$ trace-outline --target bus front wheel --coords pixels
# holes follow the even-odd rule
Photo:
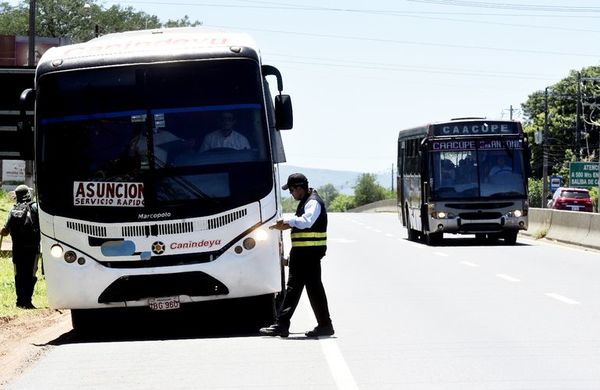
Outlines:
[[[509,231],[504,233],[504,238],[505,244],[510,245],[515,245],[517,240],[518,231],[516,230],[512,230],[514,231]]]
[[[435,246],[440,245],[443,239],[443,233],[441,232],[432,232],[426,234],[426,241],[427,245],[431,246]]]
[[[406,220],[407,232],[407,236],[409,241],[418,241],[419,237],[419,231],[412,229],[411,223],[410,222],[410,218],[408,215],[408,210],[409,209],[405,208],[407,217]]]

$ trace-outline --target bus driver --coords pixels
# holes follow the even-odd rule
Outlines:
[[[221,148],[226,148],[238,150],[250,149],[250,144],[245,136],[234,130],[236,122],[233,112],[223,111],[220,118],[220,124],[221,128],[206,135],[200,148],[200,153],[210,149]]]

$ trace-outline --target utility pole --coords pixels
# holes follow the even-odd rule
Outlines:
[[[582,77],[579,73],[578,81],[579,79],[580,83],[584,81],[591,81],[593,82],[600,81],[600,77]],[[598,191],[600,194],[600,141],[599,139],[598,156],[598,173],[599,177],[598,184]],[[580,96],[579,102],[580,102],[582,106],[593,106],[597,107],[597,105],[595,104],[585,104],[582,102],[582,98],[580,94],[579,96]],[[598,208],[597,212],[600,212],[600,201],[598,204]]]
[[[36,0],[30,0],[29,5],[29,20],[28,43],[28,66],[32,67],[36,65],[35,45],[36,27]],[[33,187],[33,161],[29,160],[25,160],[25,184],[30,187]]]
[[[548,133],[548,87],[546,87],[544,94],[544,127],[542,140],[543,158],[543,164],[542,185],[543,183],[542,195],[541,208],[547,208],[547,202],[546,202],[548,191],[547,185],[548,165],[547,137]]]
[[[29,7],[29,20],[28,43],[28,66],[35,66],[35,39],[36,31],[35,27],[36,5],[36,0],[30,0]]]
[[[582,98],[581,91],[581,72],[578,72],[577,77],[577,93],[576,114],[576,118],[575,141],[575,151],[576,161],[580,161],[580,154],[579,145],[580,141],[581,121],[581,117],[582,107],[581,102]]]

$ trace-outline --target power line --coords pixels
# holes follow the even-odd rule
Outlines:
[[[449,21],[460,23],[468,23],[537,29],[561,31],[600,33],[600,30],[593,30],[580,28],[560,27],[554,24],[550,25],[540,25],[509,23],[466,19],[459,19],[444,17],[425,16],[428,15],[442,15],[446,16],[451,15],[475,16],[510,17],[559,17],[563,20],[565,17],[592,18],[600,18],[600,15],[593,16],[587,15],[525,15],[521,14],[517,15],[498,14],[466,13],[456,13],[421,11],[400,11],[385,9],[363,9],[308,6],[303,6],[290,4],[284,5],[278,3],[255,1],[251,2],[258,3],[263,5],[248,5],[213,3],[195,3],[151,1],[141,1],[131,0],[120,2],[128,4],[139,4],[179,6],[185,6],[225,8],[265,9],[340,13],[349,13],[375,15],[393,17],[404,17],[420,19]]]
[[[483,77],[505,78],[516,79],[539,80],[547,80],[549,77],[542,77],[538,74],[523,74],[507,72],[491,72],[475,70],[442,68],[436,68],[421,66],[413,66],[397,64],[373,63],[348,60],[343,59],[333,60],[310,57],[291,56],[263,53],[265,57],[270,56],[284,58],[277,61],[280,63],[286,63],[307,65],[324,66],[349,69],[370,70],[403,71],[424,73],[431,74],[444,74]],[[303,57],[305,59],[315,59],[320,62],[302,61]],[[288,57],[293,59],[286,59]]]
[[[540,5],[524,4],[502,3],[494,3],[460,0],[404,0],[409,2],[434,4],[452,6],[483,8],[518,10],[530,10],[550,12],[558,12],[562,13],[567,12],[573,13],[578,12],[584,13],[593,12],[600,12],[600,7],[557,6]]]
[[[221,25],[205,25],[207,26],[231,29],[242,29],[248,31],[252,31],[293,35],[306,36],[320,38],[328,38],[346,40],[362,41],[383,43],[398,44],[421,46],[429,46],[447,48],[453,48],[507,52],[533,54],[538,54],[564,56],[573,56],[598,58],[597,54],[578,53],[520,49],[478,46],[453,44],[418,41],[413,41],[390,39],[340,35],[311,33],[303,32],[265,29],[246,27],[237,27]]]

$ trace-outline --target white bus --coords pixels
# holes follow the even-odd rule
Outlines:
[[[512,245],[516,243],[518,231],[528,229],[528,195],[529,153],[520,122],[514,121],[490,120],[483,118],[458,118],[449,121],[434,123],[423,126],[401,130],[398,139],[398,164],[397,193],[399,217],[406,228],[409,240],[424,238],[429,246],[441,243],[444,234],[474,234],[479,240],[503,238],[505,243]]]
[[[82,43],[50,49],[43,55],[36,70],[35,89],[28,97],[35,97],[35,178],[42,236],[41,246],[50,307],[71,309],[74,328],[87,326],[108,311],[98,309],[141,307],[157,310],[174,309],[205,301],[245,298],[265,316],[263,324],[273,320],[274,300],[284,287],[282,235],[266,227],[281,215],[277,164],[286,160],[279,130],[292,128],[291,99],[282,93],[282,80],[278,69],[261,63],[260,53],[254,41],[246,34],[205,28],[177,28],[111,34]],[[266,76],[275,76],[279,93],[272,99]]]

